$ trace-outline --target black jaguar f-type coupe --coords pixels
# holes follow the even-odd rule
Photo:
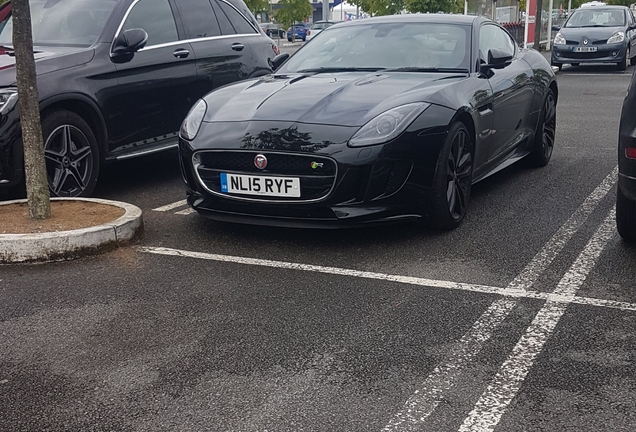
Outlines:
[[[370,223],[424,218],[440,229],[453,229],[463,221],[468,207],[471,185],[525,157],[536,166],[544,166],[551,158],[555,137],[558,90],[554,72],[546,59],[536,51],[519,48],[508,32],[496,23],[481,17],[456,15],[422,14],[373,18],[339,24],[326,29],[287,59],[285,53],[274,59],[275,74],[222,87],[197,102],[185,120],[180,133],[180,158],[190,206],[201,214],[219,220],[268,225],[323,227],[359,226]]]

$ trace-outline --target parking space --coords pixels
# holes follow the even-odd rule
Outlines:
[[[474,186],[469,216],[458,230],[441,234],[412,223],[342,231],[324,231],[243,226],[206,220],[187,208],[175,153],[166,153],[106,167],[96,191],[97,196],[130,202],[143,208],[147,234],[138,245],[98,257],[49,265],[0,267],[0,416],[10,430],[154,430],[487,431],[636,430],[634,359],[636,318],[636,249],[619,240],[614,227],[617,129],[621,105],[633,68],[620,74],[605,66],[565,67],[561,71],[556,143],[552,162],[542,170],[515,165]]]

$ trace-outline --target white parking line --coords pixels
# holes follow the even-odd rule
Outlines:
[[[186,200],[182,200],[173,203],[156,208],[152,209],[153,211],[164,212],[183,206],[188,204]]]
[[[396,275],[306,264],[250,258],[190,251],[161,247],[138,247],[139,252],[162,255],[191,258],[258,266],[315,272],[336,275],[386,281],[432,288],[439,288],[503,296],[511,298],[523,298],[541,300],[567,304],[571,303],[632,311],[636,311],[636,304],[630,303],[542,292],[526,291],[492,286],[422,278],[409,276]],[[490,312],[486,311],[482,316],[497,315],[507,308],[503,305],[491,305]],[[478,322],[472,328],[483,328]]]
[[[196,212],[195,210],[191,208],[187,208],[187,209],[176,212],[175,213],[175,214],[180,215],[188,215]]]
[[[600,201],[606,196],[616,182],[618,174],[618,165],[612,171],[601,183],[584,201],[571,216],[552,237],[524,269],[507,287],[524,290],[529,290],[533,284],[538,278],[552,262],[582,225],[597,206]]]
[[[460,432],[476,431],[481,432],[494,430],[508,406],[518,391],[538,355],[549,338],[567,309],[568,303],[548,300],[514,348],[512,353],[504,363],[490,385],[482,395],[459,429]],[[590,271],[595,265],[605,246],[615,234],[615,210],[614,208],[594,234],[576,260],[560,281],[555,291],[556,295],[566,298],[573,298],[582,285]]]

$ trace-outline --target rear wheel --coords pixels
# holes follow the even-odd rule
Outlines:
[[[52,196],[65,197],[73,197],[90,196],[96,184],[99,173],[99,153],[96,139],[89,125],[78,115],[70,111],[60,110],[45,116],[42,122],[42,129],[44,140],[44,150],[48,182]]]
[[[440,153],[435,174],[431,203],[430,221],[434,228],[445,230],[455,229],[460,225],[466,215],[472,186],[473,163],[472,154],[473,143],[466,126],[461,122],[456,122],[451,127],[444,145]]]
[[[547,165],[552,155],[554,145],[556,128],[556,100],[552,90],[548,89],[544,102],[535,134],[533,148],[529,157],[530,161],[533,166],[541,167]]]
[[[630,200],[622,191],[619,184],[617,190],[616,213],[616,219],[617,229],[621,237],[628,242],[636,242],[636,202]]]

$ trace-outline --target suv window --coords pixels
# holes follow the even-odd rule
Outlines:
[[[191,39],[216,36],[220,36],[221,32],[215,13],[209,0],[175,0],[184,24],[187,39]]]
[[[232,6],[221,0],[216,2],[219,6],[222,12],[218,14],[219,22],[223,34],[252,34],[257,33],[250,23]]]
[[[488,60],[488,53],[490,49],[499,49],[513,56],[515,52],[515,44],[511,37],[504,31],[496,25],[487,24],[482,26],[480,30],[479,41],[480,61],[486,63]]]
[[[148,33],[148,41],[146,46],[150,46],[177,41],[178,37],[176,25],[172,11],[168,0],[140,0],[131,10],[122,28],[122,31],[135,28],[140,28],[144,30]]]

